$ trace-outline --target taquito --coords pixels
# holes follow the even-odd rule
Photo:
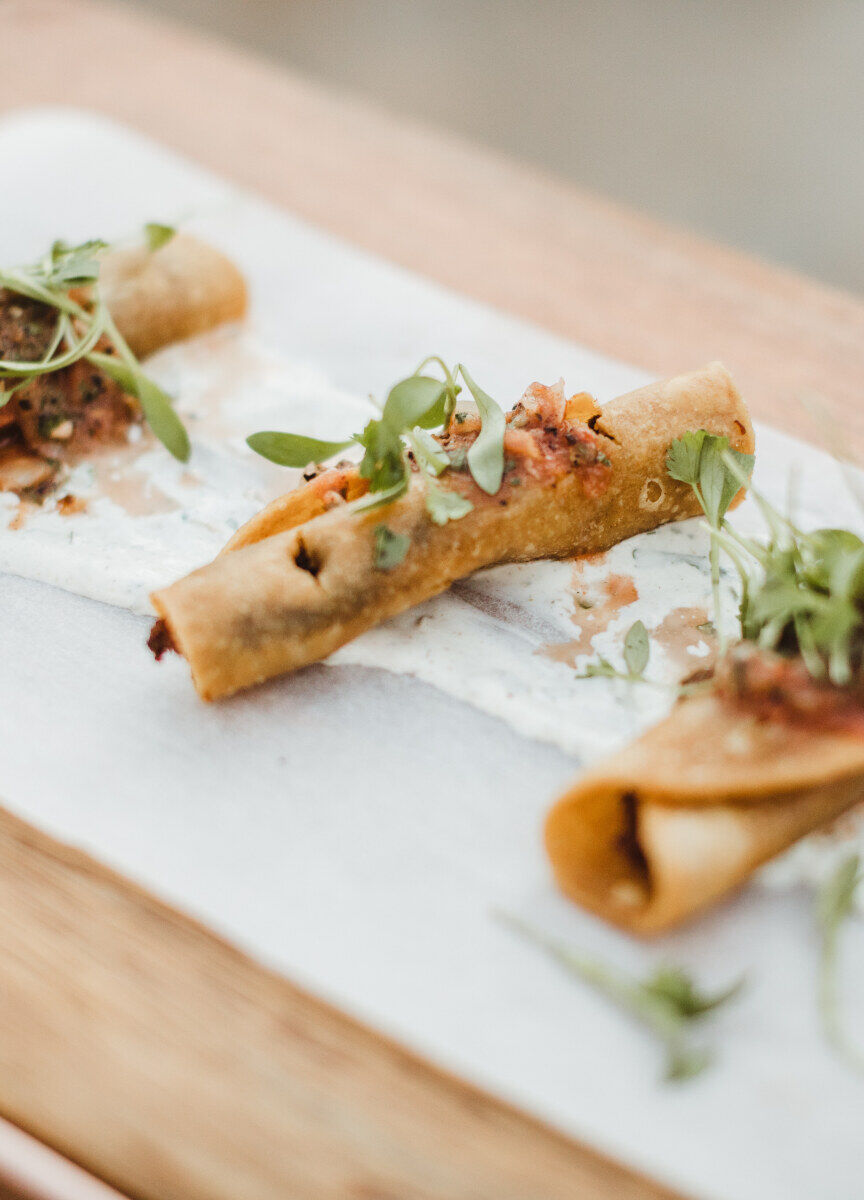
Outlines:
[[[640,934],[653,934],[678,924],[744,882],[757,867],[810,832],[830,822],[864,799],[864,709],[857,707],[855,720],[830,721],[811,701],[791,721],[789,713],[759,711],[713,689],[680,701],[669,717],[625,749],[592,769],[553,807],[546,822],[545,841],[555,878],[566,896],[616,925]]]
[[[247,304],[245,281],[236,266],[215,249],[187,234],[178,234],[154,251],[144,246],[106,251],[100,258],[99,289],[118,331],[138,357],[243,315]],[[41,495],[53,485],[61,463],[78,461],[94,449],[123,439],[130,424],[142,416],[138,402],[120,383],[82,357],[60,371],[44,373],[17,387],[0,407],[0,489]],[[37,362],[50,349],[58,315],[51,305],[0,287],[0,359],[16,362]],[[110,339],[104,337],[95,349],[111,353]]]
[[[100,284],[103,297],[119,330],[137,357],[142,358],[165,346],[201,333],[243,316],[247,305],[247,288],[243,277],[236,265],[215,248],[188,234],[178,233],[155,252],[141,246],[113,250],[105,254],[100,271]]]
[[[599,552],[632,535],[668,522],[694,516],[700,510],[691,489],[668,477],[664,460],[671,441],[687,430],[704,429],[728,437],[734,449],[752,451],[753,432],[746,408],[725,367],[715,365],[644,388],[609,403],[587,420],[569,420],[563,394],[534,384],[510,414],[503,444],[510,466],[496,495],[482,493],[465,469],[447,469],[436,484],[458,493],[474,506],[463,518],[439,525],[431,520],[424,501],[425,478],[416,470],[406,494],[384,507],[366,511],[349,502],[366,487],[355,467],[329,472],[271,506],[241,530],[218,559],[151,597],[160,619],[152,637],[156,651],[171,647],[187,658],[198,694],[209,701],[322,659],[365,630],[446,589],[454,581],[488,565]],[[382,522],[390,535],[410,540],[403,560],[383,570],[377,551]],[[450,426],[440,442],[448,452],[469,445],[475,436],[470,419]]]

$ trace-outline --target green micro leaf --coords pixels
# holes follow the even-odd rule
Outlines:
[[[365,496],[353,502],[354,507],[356,511],[371,511],[385,506],[396,500],[407,491],[408,483],[407,475],[389,488],[378,492],[370,492]]]
[[[838,941],[840,928],[853,911],[857,890],[862,881],[861,862],[858,854],[852,854],[842,861],[820,890],[816,900],[816,915],[822,938],[819,977],[819,1008],[826,1039],[843,1058],[858,1070],[864,1072],[864,1054],[850,1044],[841,1023],[839,1011],[837,972]]]
[[[365,453],[359,466],[359,471],[362,477],[370,480],[370,490],[374,492],[385,492],[401,484],[407,486],[407,470],[401,433],[394,431],[382,418],[370,420],[361,434],[355,436],[355,441],[364,448]]]
[[[500,489],[504,468],[504,453],[503,442],[506,429],[506,419],[502,410],[474,381],[464,366],[460,364],[459,370],[477,406],[481,421],[481,431],[468,452],[467,459],[472,476],[479,487],[488,494],[493,495]]]
[[[426,508],[433,522],[437,525],[443,525],[452,520],[459,520],[472,510],[473,506],[471,502],[457,492],[448,489],[429,479],[426,484],[426,493],[425,498]]]
[[[153,222],[149,222],[144,225],[144,233],[147,246],[150,252],[154,252],[159,249],[173,239],[176,234],[176,228],[170,225]]]
[[[704,430],[687,432],[671,444],[667,453],[666,465],[669,476],[692,486],[712,527],[717,528],[742,485],[741,476],[747,478],[752,473],[754,457],[732,449],[728,437],[711,434]],[[738,468],[737,473],[730,470],[728,459]]]
[[[303,469],[311,463],[320,463],[326,461],[353,444],[351,440],[337,442],[327,441],[301,435],[272,431],[263,431],[249,436],[246,440],[250,448],[258,454],[279,465]]]
[[[686,431],[681,437],[672,442],[666,455],[666,469],[671,477],[692,486],[699,484],[702,447],[707,434],[705,430]]]
[[[420,375],[414,375],[402,380],[391,389],[384,406],[381,420],[396,434],[401,434],[418,426],[426,429],[439,427],[443,422],[447,388],[443,382],[432,377]]]
[[[139,400],[146,420],[155,435],[176,459],[183,462],[188,461],[190,450],[188,435],[179,417],[174,410],[170,397],[141,371],[137,364],[130,364],[112,356],[93,352],[86,358],[118,383],[128,393],[135,396]]]
[[[543,950],[568,971],[595,989],[629,1014],[657,1038],[665,1052],[665,1080],[679,1082],[694,1078],[711,1063],[713,1056],[705,1047],[692,1040],[691,1029],[700,1019],[737,995],[745,984],[743,978],[718,993],[709,994],[701,991],[686,971],[678,967],[662,967],[643,982],[595,958],[581,953],[546,935],[512,914],[497,913],[500,920]]]
[[[387,571],[399,565],[404,559],[409,549],[411,540],[409,536],[396,533],[384,524],[379,524],[374,530],[374,561],[377,569]]]
[[[646,628],[641,620],[635,622],[628,631],[625,637],[623,655],[629,676],[634,679],[642,676],[649,660],[650,650],[650,643]]]
[[[418,426],[410,433],[406,435],[417,460],[422,469],[433,476],[439,476],[451,465],[450,458],[439,442],[430,434]]]
[[[717,534],[722,525],[729,506],[743,484],[747,484],[754,465],[754,457],[731,449],[727,437],[710,434],[705,429],[687,432],[671,444],[667,453],[666,466],[670,476],[691,486],[707,518],[712,531],[710,558],[713,600],[713,619],[718,632],[718,642],[721,652],[726,648],[721,619],[719,549]]]

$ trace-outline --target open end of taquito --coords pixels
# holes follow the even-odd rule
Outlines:
[[[780,721],[760,721],[732,707],[712,693],[683,700],[667,718],[624,751],[589,771],[553,808],[546,822],[545,839],[555,878],[566,896],[612,923],[641,934],[654,934],[681,922],[742,883],[760,865],[808,833],[827,824],[864,798],[864,739],[855,735],[814,729]]]

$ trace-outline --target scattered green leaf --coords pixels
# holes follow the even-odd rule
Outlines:
[[[625,636],[623,654],[629,677],[635,679],[642,676],[647,665],[650,652],[650,644],[646,628],[641,620],[637,620],[630,628]]]
[[[469,500],[458,493],[442,486],[429,479],[426,485],[426,493],[425,500],[427,510],[433,522],[437,525],[443,525],[452,520],[459,520],[472,510],[472,504]]]
[[[187,462],[190,452],[190,444],[186,430],[174,409],[170,397],[140,370],[136,362],[125,362],[112,356],[94,352],[87,355],[87,359],[119,384],[128,394],[133,395],[139,400],[145,417],[155,435],[177,460]]]
[[[634,622],[628,630],[624,638],[623,654],[626,670],[621,670],[613,665],[608,659],[601,655],[594,661],[587,664],[581,676],[585,678],[615,678],[630,682],[648,682],[644,677],[644,671],[650,657],[650,640],[642,620]],[[580,602],[582,607],[591,608],[590,602]]]
[[[501,487],[504,468],[504,455],[503,442],[506,429],[506,419],[502,410],[474,381],[464,366],[460,364],[459,370],[477,405],[481,421],[481,431],[468,451],[467,460],[472,476],[479,487],[488,494],[495,495]]]
[[[850,1044],[841,1023],[839,1012],[837,974],[838,941],[841,927],[853,911],[857,890],[863,878],[859,854],[852,854],[843,860],[817,894],[816,913],[822,939],[819,979],[819,1004],[822,1023],[826,1038],[838,1053],[858,1070],[864,1071],[864,1055],[855,1047]]]
[[[442,425],[444,418],[444,405],[446,397],[446,385],[437,379],[419,374],[404,379],[397,383],[389,393],[382,412],[382,420],[396,436],[419,425],[423,428],[435,428]]]
[[[710,559],[713,597],[713,618],[721,651],[725,648],[721,618],[719,547],[717,536],[729,507],[741,487],[748,481],[754,465],[754,457],[732,449],[728,437],[715,435],[702,429],[687,432],[671,444],[667,453],[666,465],[669,476],[691,486],[708,520],[711,531]]]
[[[159,249],[173,239],[176,234],[176,229],[166,224],[152,222],[144,224],[144,232],[147,246],[150,252],[154,252]]]
[[[428,474],[435,476],[441,475],[451,464],[447,453],[430,433],[418,427],[406,435],[419,466]]]
[[[665,1080],[678,1082],[693,1078],[710,1064],[712,1057],[708,1049],[691,1041],[691,1027],[699,1020],[736,996],[744,986],[743,978],[718,993],[703,993],[688,974],[680,967],[662,967],[643,982],[592,957],[584,955],[549,937],[511,914],[499,913],[498,919],[542,949],[567,970],[611,1000],[639,1022],[659,1040],[665,1051]]]
[[[377,569],[387,571],[399,565],[404,559],[409,549],[411,540],[409,536],[397,533],[384,524],[379,524],[374,530],[374,561]]]
[[[305,436],[271,431],[263,431],[247,437],[247,443],[254,452],[279,465],[297,468],[303,468],[312,463],[320,463],[326,461],[353,444],[351,440],[339,442],[325,441]]]

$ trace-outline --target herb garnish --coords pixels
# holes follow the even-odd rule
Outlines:
[[[0,408],[7,403],[16,390],[40,376],[61,370],[84,358],[118,383],[126,393],[137,398],[147,421],[156,436],[177,459],[187,461],[190,450],[188,436],[167,394],[145,375],[138,361],[118,330],[102,297],[99,284],[100,256],[110,246],[102,240],[91,240],[73,247],[58,240],[38,262],[29,265],[0,270],[0,287],[42,303],[57,311],[54,335],[42,358],[36,361],[0,360],[0,380],[13,380],[13,386],[0,391]],[[144,228],[149,249],[154,250],[165,244],[175,233],[172,227],[152,223]],[[116,354],[104,353],[95,349],[102,338],[109,342]],[[82,288],[84,295],[72,295]]]
[[[251,435],[246,441],[250,448],[278,464],[303,468],[311,462],[324,461],[355,443],[365,451],[359,466],[360,474],[369,481],[369,495],[356,503],[360,509],[376,508],[396,499],[407,491],[411,474],[408,456],[409,448],[424,479],[426,508],[433,522],[439,525],[465,516],[474,507],[467,498],[434,482],[447,470],[457,470],[466,464],[479,488],[493,495],[501,486],[503,471],[503,441],[506,423],[503,411],[473,380],[463,365],[451,370],[442,359],[435,356],[425,359],[414,373],[392,387],[378,417],[371,419],[361,432],[344,441],[328,442],[296,434],[268,431]],[[461,448],[448,452],[429,431],[448,426],[453,417],[458,424],[460,414],[454,414],[457,398],[462,389],[457,380],[460,373],[475,399],[481,419],[481,432],[468,452]],[[432,363],[440,369],[443,379],[423,373]]]
[[[499,919],[545,951],[566,969],[621,1007],[658,1038],[665,1051],[665,1080],[682,1081],[695,1077],[711,1064],[713,1056],[707,1048],[691,1040],[690,1033],[693,1024],[738,994],[744,985],[743,977],[722,991],[711,994],[701,992],[687,972],[678,967],[660,967],[643,982],[592,957],[586,956],[547,936],[513,915],[498,912]]]
[[[713,618],[721,650],[724,646],[722,625],[720,619],[720,598],[719,543],[715,535],[723,525],[728,508],[742,486],[741,477],[748,479],[753,470],[754,456],[731,449],[728,437],[710,434],[705,429],[687,432],[671,444],[666,459],[666,470],[672,478],[690,484],[705,514],[712,532],[710,558],[714,612]],[[737,473],[730,470],[730,460],[738,467]]]
[[[584,672],[584,677],[592,678],[599,677],[618,678],[629,682],[644,681],[644,672],[650,658],[650,641],[645,625],[641,620],[637,620],[628,630],[624,638],[623,653],[626,671],[621,671],[602,656],[598,656],[598,660],[587,665]]]
[[[504,470],[504,458],[503,443],[506,426],[504,414],[500,408],[473,380],[464,365],[460,365],[459,369],[477,405],[482,425],[480,433],[468,452],[467,459],[469,468],[477,485],[488,494],[493,495],[500,489]]]
[[[404,559],[410,546],[410,537],[393,531],[386,524],[379,524],[374,530],[374,559],[376,568],[386,571],[398,566]]]
[[[836,1051],[857,1069],[864,1072],[864,1055],[855,1047],[850,1044],[841,1025],[838,1008],[837,967],[838,937],[842,924],[852,913],[857,889],[864,879],[859,856],[853,854],[842,861],[817,894],[816,913],[822,939],[819,979],[819,1006],[821,1019],[826,1038]]]
[[[739,534],[722,516],[722,508],[708,512],[711,521],[720,510],[720,519],[711,528],[712,548],[723,549],[736,568],[741,582],[740,618],[742,638],[768,650],[799,655],[812,678],[827,678],[838,687],[851,684],[864,666],[864,541],[852,532],[839,529],[820,529],[810,532],[801,531],[751,486],[750,491],[769,529],[769,540],[764,544]],[[721,501],[749,482],[742,456],[721,447],[718,473],[725,470]]]
[[[247,443],[257,454],[279,465],[297,468],[305,468],[308,464],[320,462],[333,457],[341,451],[353,444],[351,440],[341,442],[327,441],[293,434],[289,441],[284,434],[278,432],[262,431],[247,437]]]

